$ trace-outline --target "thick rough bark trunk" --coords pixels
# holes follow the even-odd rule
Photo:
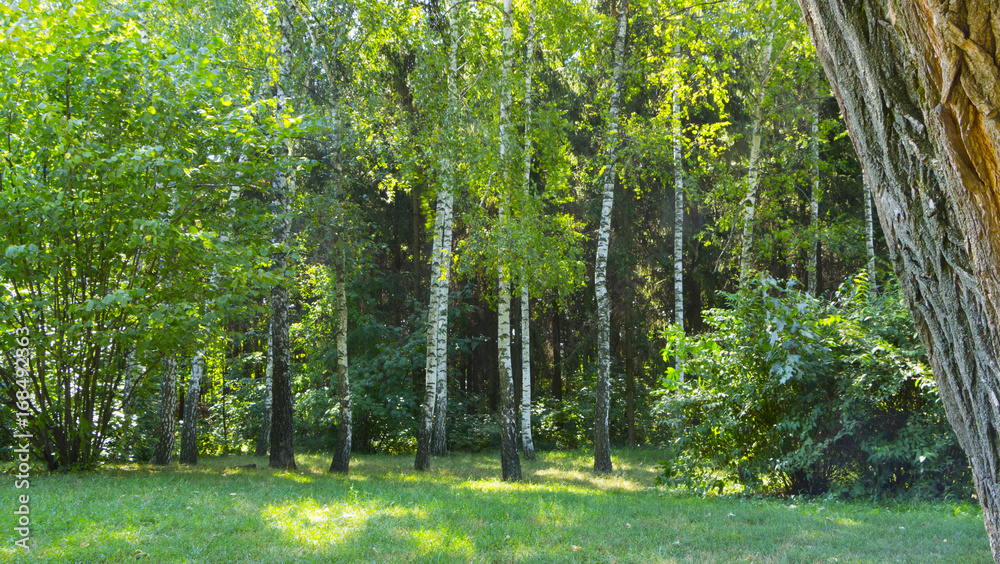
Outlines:
[[[272,390],[273,374],[273,344],[271,336],[271,329],[269,324],[266,358],[264,399],[261,427],[257,440],[255,448],[255,456],[267,456],[269,451],[273,398]]]
[[[522,275],[521,280],[522,285],[520,301],[521,311],[522,391],[521,410],[521,431],[523,451],[525,459],[532,460],[536,458],[531,429],[531,396],[532,392],[531,375],[530,302],[529,284]],[[535,20],[537,0],[532,0],[530,6],[527,42],[525,56],[525,123],[523,165],[523,183],[522,188],[525,198],[530,197],[530,183],[532,156],[531,128],[532,122],[532,96]]]
[[[914,0],[799,0],[805,19],[842,110],[876,202],[892,260],[932,366],[948,418],[968,456],[995,559],[1000,562],[1000,372],[997,360],[1000,341],[1000,174],[1000,123],[1000,69],[997,65],[1000,7],[995,0],[918,1]]]
[[[157,424],[157,432],[158,440],[152,456],[151,463],[155,465],[168,465],[172,457],[175,441],[177,398],[177,377],[176,362],[174,356],[167,356],[163,362],[163,371],[161,384],[159,412]]]
[[[498,321],[498,358],[500,385],[500,410],[502,479],[506,481],[521,480],[521,469],[517,449],[516,416],[511,351],[511,325],[510,320],[511,284],[508,264],[501,264],[499,275]],[[512,48],[513,20],[512,0],[504,0],[503,13],[501,96],[499,122],[499,166],[502,176],[509,170],[507,160],[510,155],[510,111],[512,94],[509,82],[513,58]],[[506,182],[501,182],[499,219],[502,229],[509,205]]]
[[[329,471],[344,474],[348,473],[351,453],[352,431],[352,407],[350,391],[348,367],[347,334],[348,326],[345,275],[345,252],[342,248],[339,252],[335,267],[336,285],[337,319],[337,333],[336,337],[338,358],[337,363],[339,402],[338,438],[335,452]]]
[[[625,38],[627,29],[627,0],[622,0],[619,10],[615,41],[614,60],[608,129],[608,144],[606,148],[606,166],[603,180],[604,188],[595,267],[595,288],[597,307],[598,342],[597,347],[598,365],[595,419],[595,454],[594,469],[598,472],[609,472],[613,470],[610,449],[609,414],[610,408],[610,300],[607,288],[607,264],[611,227],[611,218],[615,184],[618,174],[617,152],[619,111]]]
[[[272,288],[270,296],[271,314],[272,364],[272,396],[273,400],[269,460],[269,467],[295,470],[296,466],[294,458],[294,438],[293,401],[291,387],[288,306],[287,289],[280,283]],[[294,195],[294,183],[289,175],[280,170],[272,180],[272,205],[275,225],[273,238],[276,245],[285,246],[290,241],[291,221],[291,205]],[[279,81],[277,87],[277,113],[284,113],[287,103],[285,89],[291,85],[290,70],[292,58],[291,45],[292,26],[288,10],[279,8],[280,24]],[[287,254],[283,249],[274,254],[274,267],[282,273],[287,267]]]
[[[197,409],[200,401],[201,389],[201,382],[205,374],[205,365],[202,351],[198,351],[192,360],[191,367],[191,374],[186,395],[184,409],[184,422],[181,435],[180,462],[184,464],[197,464],[198,451],[197,444]]]

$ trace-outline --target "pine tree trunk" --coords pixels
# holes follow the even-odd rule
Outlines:
[[[756,220],[761,145],[762,141],[763,107],[766,89],[775,65],[772,61],[773,39],[773,32],[769,32],[762,56],[761,74],[753,98],[751,144],[751,150],[749,161],[747,195],[744,202],[744,211],[740,265],[740,281],[741,287],[753,266],[752,248],[753,244],[753,232]],[[775,0],[771,1],[771,10],[775,11],[776,7]]]
[[[273,399],[272,391],[273,373],[273,344],[271,334],[271,328],[269,323],[268,328],[268,336],[266,357],[265,380],[265,384],[262,419],[260,431],[258,435],[255,450],[255,456],[267,456],[269,451],[271,422]]]
[[[198,455],[197,412],[200,401],[201,390],[200,386],[205,374],[205,365],[202,351],[198,351],[192,360],[191,365],[191,374],[186,395],[184,409],[184,422],[181,435],[180,462],[184,464],[197,464]]]
[[[683,335],[684,329],[683,248],[684,196],[683,157],[683,142],[681,124],[679,91],[681,84],[678,75],[672,93],[672,117],[673,159],[675,187],[674,234],[674,305],[675,323]],[[679,381],[684,382],[684,368],[679,354],[675,358]],[[679,45],[674,48],[674,56],[679,66],[680,54],[680,49]]]
[[[867,187],[864,181],[864,175],[862,175],[862,190],[864,202],[865,216],[865,226],[867,259],[868,291],[870,300],[877,298],[877,282],[874,243],[874,221],[872,205],[872,196]]]
[[[157,423],[157,432],[158,440],[152,456],[151,463],[155,465],[168,465],[172,457],[175,443],[177,396],[177,378],[176,361],[172,355],[164,358],[162,379],[161,383],[159,413]]]
[[[820,269],[819,260],[820,231],[819,214],[819,205],[821,196],[819,162],[819,103],[816,102],[813,109],[813,118],[811,130],[812,184],[810,200],[810,239],[809,244],[807,293],[814,297],[818,295],[818,278]]]
[[[352,409],[348,369],[347,333],[348,327],[345,275],[345,252],[342,248],[338,253],[335,266],[337,315],[337,332],[336,337],[339,404],[338,438],[335,453],[329,471],[344,474],[348,474],[351,452],[352,430]]]
[[[618,174],[617,145],[619,141],[618,128],[625,38],[627,29],[627,0],[622,0],[619,13],[615,38],[614,61],[608,128],[608,144],[605,150],[606,165],[603,181],[604,187],[595,268],[595,288],[598,320],[597,345],[598,365],[595,419],[595,454],[594,469],[598,472],[609,472],[613,470],[610,447],[609,413],[610,409],[610,299],[607,288],[607,263],[611,229],[611,219],[615,184]]]
[[[799,0],[822,62],[834,90],[875,199],[891,259],[929,357],[947,415],[968,458],[995,560],[1000,562],[1000,368],[1000,278],[996,274],[1000,260],[1000,204],[996,196],[1000,191],[1000,101],[1000,71],[993,53],[999,40],[1000,5],[994,0],[955,0],[941,3],[910,0]]]
[[[270,300],[271,310],[271,335],[273,352],[272,393],[273,400],[270,443],[269,466],[275,468],[295,470],[293,403],[291,386],[289,329],[287,289],[282,282],[271,288]],[[291,227],[291,203],[294,196],[294,183],[291,176],[280,170],[272,179],[272,205],[275,226],[273,238],[276,246],[283,247],[289,244]],[[290,69],[292,59],[291,44],[292,27],[288,10],[279,8],[279,22],[281,37],[279,57],[279,81],[277,87],[277,115],[284,113],[287,105],[286,90],[291,86]],[[273,264],[278,272],[284,273],[288,266],[287,252],[283,249],[274,253]]]
[[[532,394],[531,373],[530,304],[529,285],[522,275],[521,280],[522,285],[520,301],[521,311],[522,391],[521,410],[521,432],[524,457],[528,460],[536,460],[531,427],[531,398]],[[525,199],[530,196],[530,185],[532,154],[531,128],[532,122],[532,102],[533,62],[536,0],[532,0],[530,6],[527,43],[525,55],[525,123],[523,165],[523,190]]]
[[[511,283],[508,264],[501,264],[499,273],[498,324],[498,357],[500,388],[500,420],[502,480],[513,481],[522,479],[520,461],[517,450],[517,440],[513,374],[511,355]],[[510,79],[513,56],[512,50],[513,18],[512,0],[504,0],[503,13],[501,96],[499,123],[500,131],[499,140],[500,150],[498,167],[502,178],[506,177],[510,168],[507,161],[510,155],[510,110],[512,102]],[[499,220],[503,230],[509,205],[508,184],[505,180],[501,181]],[[509,253],[503,252],[502,257]]]

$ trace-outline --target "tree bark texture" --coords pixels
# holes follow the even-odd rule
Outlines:
[[[525,275],[522,275],[520,303],[521,313],[522,388],[521,411],[521,432],[523,452],[526,460],[535,460],[536,456],[533,441],[531,425],[531,397],[532,393],[531,374],[530,303],[529,285]],[[525,123],[523,165],[523,190],[525,199],[530,196],[530,183],[532,156],[531,128],[532,120],[533,53],[534,49],[535,17],[537,0],[532,0],[530,6],[527,42],[525,56]]]
[[[684,224],[684,195],[683,144],[680,110],[680,96],[681,80],[678,72],[672,92],[672,128],[675,201],[674,214],[674,322],[683,334],[684,329],[683,244]],[[684,369],[681,359],[677,355],[675,367],[680,381],[684,381]],[[678,67],[681,54],[679,43],[674,49],[674,54]],[[629,426],[630,442],[634,436],[634,430]],[[633,378],[633,374],[628,374],[629,382]]]
[[[352,408],[348,367],[347,333],[348,325],[345,274],[346,250],[339,249],[335,267],[337,312],[337,333],[336,337],[339,404],[338,438],[335,452],[329,471],[344,474],[348,473],[351,453],[352,431]]]
[[[267,343],[263,406],[261,428],[259,432],[255,449],[255,456],[267,456],[269,451],[271,422],[273,398],[272,392],[273,364],[273,346],[271,334],[270,324],[268,327],[268,339]]]
[[[449,297],[454,195],[454,165],[450,148],[442,151],[442,178],[437,197],[434,232],[432,238],[431,269],[429,285],[429,301],[427,323],[427,347],[425,370],[425,391],[418,434],[415,470],[429,469],[431,455],[436,448],[441,455],[446,453],[447,378],[448,370],[447,350]],[[457,108],[457,92],[456,85],[458,69],[457,61],[458,37],[456,6],[453,2],[447,2],[445,12],[448,23],[449,65],[447,80],[447,107],[445,111],[445,129],[452,128]]]
[[[157,425],[158,440],[153,453],[151,463],[155,465],[168,465],[172,457],[175,443],[177,396],[177,374],[175,358],[171,355],[164,358],[163,363],[159,411]]]
[[[619,141],[618,130],[619,110],[625,41],[627,29],[627,0],[622,0],[619,10],[615,42],[608,129],[608,138],[605,158],[606,164],[603,181],[604,188],[595,265],[595,288],[597,308],[598,341],[597,346],[598,364],[595,419],[595,454],[594,469],[598,472],[609,472],[613,470],[610,449],[609,413],[610,409],[610,298],[607,287],[607,263],[611,229],[611,219],[615,184],[618,174],[617,145]]]
[[[184,409],[184,422],[181,435],[180,462],[184,464],[197,464],[198,452],[197,439],[197,410],[200,402],[201,384],[205,374],[205,365],[202,351],[198,351],[193,358],[191,364],[191,374],[186,395]]]
[[[272,356],[272,413],[269,460],[269,467],[295,470],[294,443],[293,402],[291,386],[288,305],[287,289],[282,282],[272,288],[270,292]],[[294,195],[294,182],[290,175],[281,170],[272,179],[271,185],[274,222],[274,243],[281,249],[274,253],[273,267],[282,273],[288,268],[287,253],[283,248],[290,241],[291,223],[291,205]],[[277,86],[277,111],[280,116],[287,107],[286,89],[291,85],[290,69],[292,58],[291,44],[292,26],[288,9],[279,8],[280,43],[278,59],[279,63],[279,80]],[[291,152],[290,146],[286,149]]]
[[[864,201],[867,260],[868,290],[870,300],[877,296],[877,281],[874,242],[874,222],[872,204],[872,197],[865,183],[862,174],[862,188]]]
[[[1000,162],[1000,69],[997,65],[1000,7],[995,0],[799,0],[805,19],[842,110],[876,204],[892,260],[932,366],[949,421],[969,458],[995,561],[1000,561],[1000,393],[997,356],[1000,339],[1000,176],[997,169]]]
[[[500,423],[502,480],[507,481],[520,480],[522,476],[517,447],[516,417],[511,349],[511,283],[508,265],[501,263],[499,268],[498,327],[498,360],[500,384]],[[513,9],[512,0],[504,0],[503,9],[501,96],[499,122],[499,157],[498,166],[503,176],[510,170],[507,160],[510,156],[510,111],[512,103],[512,89],[509,81],[513,60],[512,45],[513,23]],[[501,182],[499,221],[503,227],[509,207],[509,192],[506,186],[507,182]]]
[[[819,162],[819,101],[814,104],[811,128],[812,188],[810,194],[810,232],[808,262],[807,293],[812,296],[817,296],[818,290],[818,278],[820,270],[819,259],[820,234],[819,209],[821,194]]]

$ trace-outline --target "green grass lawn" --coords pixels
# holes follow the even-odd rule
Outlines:
[[[583,452],[541,452],[537,462],[523,462],[526,481],[516,484],[501,484],[498,454],[456,454],[432,461],[433,470],[419,474],[412,469],[413,456],[356,456],[349,478],[327,475],[328,457],[298,455],[299,472],[273,472],[262,457],[203,458],[198,467],[117,466],[90,473],[34,476],[31,483],[32,552],[13,547],[15,494],[13,476],[8,475],[8,501],[0,521],[6,541],[0,549],[0,560],[15,562],[312,562],[700,562],[992,562],[979,505],[940,502],[881,504],[727,498],[706,499],[669,494],[652,487],[658,453],[650,450],[616,451],[614,474],[598,476],[590,471],[591,459]],[[256,462],[258,469],[231,468]]]

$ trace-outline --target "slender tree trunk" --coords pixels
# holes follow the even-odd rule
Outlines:
[[[681,82],[678,72],[672,93],[672,117],[673,157],[675,188],[674,234],[674,305],[675,323],[683,335],[685,325],[684,320],[683,254],[684,210],[683,143],[680,110],[680,94]],[[679,381],[684,382],[684,368],[679,354],[675,358]],[[680,55],[680,45],[674,47],[674,56],[679,67]],[[630,431],[630,436],[634,443],[634,431]]]
[[[347,334],[348,327],[345,274],[346,250],[340,249],[335,263],[337,315],[337,366],[339,397],[339,407],[338,438],[335,453],[329,471],[344,474],[348,473],[351,453],[352,431],[352,409],[349,380],[348,367]]]
[[[437,198],[435,224],[432,245],[430,289],[427,328],[427,356],[425,370],[425,392],[418,435],[415,469],[422,470],[429,468],[431,455],[435,447],[434,440],[436,434],[440,454],[446,453],[446,412],[448,361],[447,356],[448,316],[453,215],[454,166],[451,148],[445,148],[442,158],[442,180]],[[448,102],[445,114],[445,128],[450,129],[454,124],[457,107],[457,64],[458,34],[455,2],[447,2],[445,11],[448,22],[449,68],[447,75]],[[442,405],[437,405],[439,398]]]
[[[558,302],[553,309],[552,321],[553,345],[553,366],[552,393],[553,397],[557,402],[561,402],[563,398],[562,359],[561,313]]]
[[[151,463],[155,465],[168,465],[172,457],[175,443],[177,396],[177,374],[175,358],[171,355],[164,358],[157,429],[158,441],[153,453]]]
[[[636,447],[635,395],[636,391],[635,369],[634,322],[631,304],[634,303],[634,293],[630,287],[629,293],[630,301],[626,311],[628,322],[623,333],[625,352],[626,398],[626,411],[627,437],[629,447]]]
[[[867,259],[867,271],[869,287],[868,290],[870,300],[877,298],[877,282],[874,243],[874,222],[872,204],[872,196],[864,180],[864,175],[862,175],[862,190],[864,202],[865,216],[865,224]]]
[[[197,464],[198,454],[197,435],[197,412],[200,401],[201,389],[201,383],[205,374],[205,365],[202,351],[198,351],[192,360],[191,365],[191,375],[189,380],[184,409],[184,421],[181,438],[180,462],[184,464]]]
[[[609,472],[613,470],[610,448],[609,414],[610,410],[610,299],[607,288],[607,264],[615,183],[618,175],[617,146],[619,142],[618,124],[624,50],[627,27],[627,0],[622,0],[620,8],[615,39],[614,62],[608,128],[608,142],[605,152],[606,167],[603,180],[604,188],[595,267],[595,287],[598,321],[597,349],[598,363],[595,420],[595,454],[594,469],[598,472]]]
[[[271,334],[273,353],[272,391],[273,397],[269,461],[269,467],[295,470],[293,404],[291,385],[288,307],[287,289],[283,282],[272,287],[270,296],[271,314]],[[274,243],[280,247],[285,247],[290,242],[291,220],[291,203],[294,196],[294,183],[292,178],[282,170],[272,178],[272,206],[274,217]],[[286,89],[291,85],[290,68],[292,59],[291,42],[292,29],[289,10],[279,8],[280,30],[281,37],[279,51],[279,81],[277,87],[277,111],[279,116],[287,109]],[[287,251],[282,248],[273,254],[275,270],[283,273],[287,268]],[[290,144],[286,151],[292,152]]]
[[[1000,101],[1000,69],[993,54],[999,41],[1000,4],[993,0],[955,0],[947,2],[918,2],[914,0],[799,0],[819,55],[834,90],[875,199],[891,259],[932,366],[946,413],[968,458],[995,560],[1000,562],[1000,384],[1000,278],[996,275],[1000,260],[1000,170]]]
[[[821,196],[819,161],[819,101],[814,104],[813,112],[811,148],[812,166],[812,185],[810,201],[810,233],[809,252],[807,268],[808,272],[808,280],[807,293],[814,297],[818,295],[818,279],[820,270],[819,259],[820,234],[819,207]]]
[[[752,248],[753,244],[753,232],[756,220],[760,159],[760,152],[762,140],[763,110],[764,99],[768,84],[775,65],[772,61],[773,31],[768,34],[762,57],[761,75],[754,95],[752,115],[751,151],[749,161],[747,197],[744,202],[744,211],[740,265],[740,284],[742,285],[753,266]],[[776,1],[772,0],[771,5],[772,12],[776,9]]]
[[[524,274],[520,278],[522,283],[520,300],[521,312],[522,388],[521,413],[521,430],[523,451],[525,459],[532,460],[536,458],[531,429],[531,409],[532,405],[530,321],[530,300],[529,285]],[[534,49],[535,15],[537,0],[532,0],[530,6],[527,43],[525,57],[525,126],[523,163],[523,190],[525,199],[530,196],[530,183],[532,156],[532,143],[531,139],[532,111],[533,53]]]
[[[521,480],[522,475],[517,449],[517,440],[513,374],[511,355],[511,285],[509,265],[501,263],[499,272],[498,325],[498,357],[500,388],[500,412],[502,480],[507,481]],[[502,229],[506,229],[505,223],[509,205],[509,191],[507,178],[510,169],[508,159],[510,155],[510,110],[512,102],[510,79],[513,60],[512,44],[513,24],[513,11],[512,0],[504,0],[503,9],[502,61],[501,82],[499,167],[501,177],[499,221]],[[501,256],[508,256],[506,251]]]
[[[273,399],[272,392],[273,364],[273,344],[271,334],[271,328],[269,323],[268,328],[268,334],[266,358],[264,399],[261,427],[257,440],[255,450],[255,456],[267,456],[269,451],[272,408]]]

